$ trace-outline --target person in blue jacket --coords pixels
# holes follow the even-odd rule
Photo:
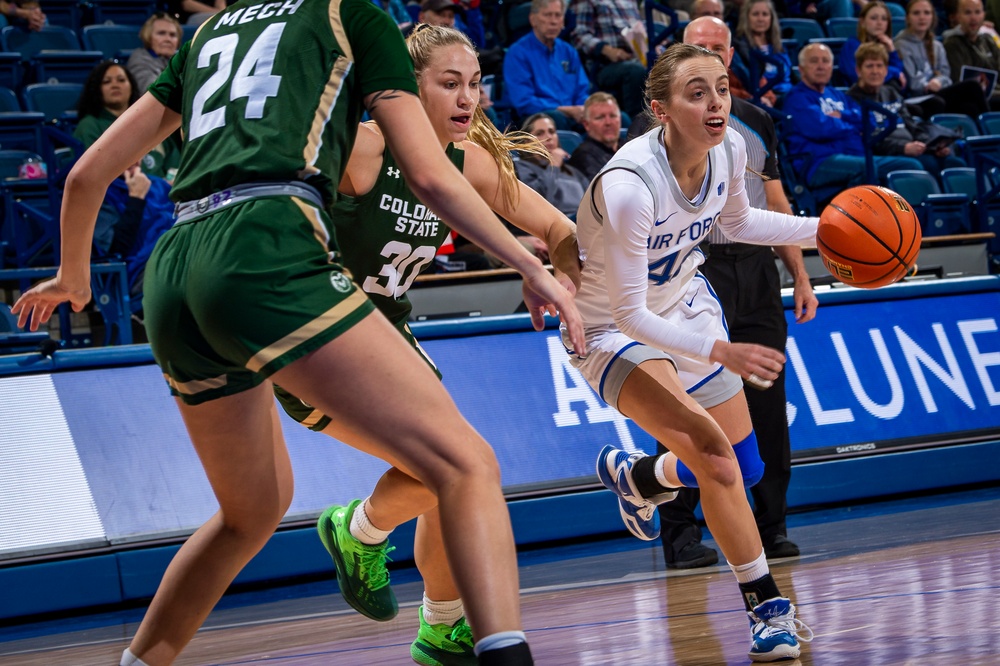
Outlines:
[[[532,31],[512,44],[505,55],[503,69],[508,100],[522,119],[540,112],[552,117],[557,129],[571,129],[582,132],[583,105],[590,92],[590,81],[575,48],[569,43],[558,38],[564,27],[565,0],[532,0],[529,18]]]
[[[860,105],[844,93],[829,85],[833,67],[833,57],[828,45],[811,42],[801,50],[798,57],[802,80],[792,88],[785,99],[783,109],[789,120],[785,128],[785,141],[791,154],[798,157],[795,161],[795,170],[805,174],[806,183],[811,187],[839,184],[850,186],[864,184],[866,175],[864,146],[862,140],[862,121]],[[915,158],[904,156],[874,156],[874,162],[879,182],[883,184],[889,171],[907,169],[922,169],[923,165]]]

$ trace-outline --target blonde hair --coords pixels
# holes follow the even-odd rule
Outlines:
[[[735,34],[736,38],[743,37],[753,46],[751,31],[749,27],[749,14],[755,4],[766,4],[771,15],[771,23],[766,33],[766,41],[776,53],[784,53],[779,24],[779,19],[774,4],[769,0],[745,0],[741,8]]]
[[[152,38],[155,22],[160,21],[165,21],[172,24],[176,32],[179,47],[183,38],[183,31],[181,25],[174,16],[163,12],[156,12],[147,19],[141,27],[139,33],[140,38],[146,49],[151,48],[152,44]]]
[[[548,159],[550,155],[542,143],[533,135],[520,131],[502,132],[497,129],[477,103],[466,139],[483,148],[494,158],[500,173],[500,193],[503,201],[512,209],[518,205],[518,182],[511,154],[514,150],[535,154]],[[418,83],[422,73],[428,66],[433,56],[439,49],[457,45],[467,47],[478,59],[478,54],[468,37],[464,33],[452,28],[419,24],[406,39],[409,52],[413,61]]]

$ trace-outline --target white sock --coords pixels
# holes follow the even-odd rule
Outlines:
[[[454,626],[456,622],[463,617],[464,613],[463,603],[461,599],[441,601],[433,601],[429,599],[425,592],[423,596],[423,612],[424,620],[430,624],[444,624],[450,626]]]
[[[381,543],[386,540],[391,531],[380,530],[371,524],[366,512],[366,506],[370,498],[365,498],[356,508],[353,514],[350,526],[350,534],[361,542],[368,545],[373,545]]]
[[[130,648],[126,648],[123,653],[120,663],[120,666],[148,666],[145,662],[141,660],[131,652]]]
[[[476,642],[474,646],[474,655],[479,656],[484,652],[488,650],[500,649],[522,643],[526,643],[526,637],[523,631],[506,631],[489,635]]]
[[[741,565],[728,564],[736,577],[738,582],[742,584],[747,584],[758,580],[769,574],[769,569],[763,549],[757,559],[752,562]]]
[[[665,472],[665,456],[660,456],[655,465],[654,468],[655,477],[658,483],[665,488],[671,488],[675,486],[667,480]]]

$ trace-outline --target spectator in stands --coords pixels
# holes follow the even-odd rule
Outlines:
[[[503,79],[511,105],[521,117],[526,117],[533,114],[546,113],[559,129],[582,130],[583,104],[590,91],[590,83],[576,49],[567,42],[558,38],[564,27],[565,0],[532,0],[529,20],[532,31],[512,44],[507,51],[503,65]]]
[[[864,183],[866,176],[865,151],[861,133],[861,112],[858,103],[829,84],[833,69],[833,56],[828,46],[820,43],[809,43],[800,50],[798,58],[802,81],[794,86],[785,99],[783,109],[790,119],[786,129],[786,143],[795,160],[795,171],[805,174],[805,180],[810,187],[837,185],[852,186]],[[875,156],[874,160],[878,181],[883,184],[889,171],[900,169],[923,169],[922,164],[916,158],[903,156]]]
[[[582,172],[589,182],[611,158],[618,149],[621,132],[621,114],[617,101],[613,95],[603,92],[595,92],[588,97],[584,104],[583,124],[586,130],[586,135],[582,143],[570,156],[568,164]]]
[[[829,18],[840,17],[851,17],[855,15],[854,5],[857,5],[859,9],[864,6],[867,0],[826,0],[787,0],[778,4],[778,14],[782,17],[809,18],[822,22]]]
[[[883,44],[889,56],[889,60],[886,83],[894,86],[901,92],[906,89],[907,80],[904,71],[904,67],[891,36],[891,17],[888,7],[880,0],[873,0],[862,8],[858,21],[857,37],[848,38],[840,50],[838,61],[840,76],[850,84],[857,82],[857,77],[854,54],[861,43],[872,42]]]
[[[139,35],[144,47],[134,49],[127,62],[126,67],[133,77],[140,92],[145,91],[166,67],[170,59],[180,47],[182,36],[182,28],[178,21],[171,15],[161,12],[157,12],[148,18],[141,27]]]
[[[95,226],[94,245],[104,254],[120,254],[126,263],[130,288],[133,294],[140,293],[145,264],[157,239],[173,225],[173,205],[169,198],[170,183],[164,178],[179,164],[179,154],[171,141],[167,140],[155,147],[135,167],[131,167],[108,188]],[[77,108],[79,121],[74,135],[86,148],[90,147],[139,96],[135,82],[128,70],[115,61],[104,61],[92,71],[85,82]]]
[[[41,9],[38,2],[31,0],[24,1],[6,0],[0,0],[0,12],[11,25],[22,24],[30,31],[39,31],[46,25],[46,16]]]
[[[691,5],[690,14],[691,20],[698,18],[707,16],[716,18],[720,20],[724,20],[724,8],[721,0],[695,0]]]
[[[483,49],[485,45],[485,31],[480,4],[480,0],[463,0],[459,2],[452,0],[423,0],[420,4],[420,11],[418,15],[418,23],[426,23],[430,25],[455,28],[463,32],[470,38],[477,49]]]
[[[549,152],[548,158],[532,153],[524,153],[515,164],[518,179],[539,193],[551,204],[569,218],[574,219],[580,202],[589,184],[589,179],[579,170],[567,163],[569,154],[560,147],[556,124],[550,116],[544,113],[536,113],[526,119],[523,130],[537,137]],[[538,240],[530,237],[533,243]]]
[[[782,45],[781,34],[776,11],[771,0],[746,0],[741,9],[733,43],[735,51],[730,70],[741,80],[743,87],[752,92],[771,84],[771,90],[779,98],[790,90],[792,64]],[[764,65],[752,57],[752,51],[757,51],[780,63],[769,62]],[[763,103],[773,106],[774,99],[762,98]]]
[[[166,5],[168,11],[173,14],[182,25],[197,26],[209,18],[227,7],[227,0],[207,0],[203,2],[196,0],[167,0]]]
[[[909,94],[922,97],[921,101],[912,105],[920,107],[919,115],[926,119],[938,113],[962,113],[974,118],[989,109],[982,88],[974,81],[953,82],[950,65],[942,42],[935,38],[938,18],[935,8],[930,0],[910,0],[907,6],[906,27],[895,36],[894,42],[904,67]]]
[[[979,31],[984,21],[984,12],[981,0],[959,0],[956,13],[957,29],[943,39],[943,43],[952,73],[960,79],[963,77],[963,67],[969,66],[997,72],[1000,68],[1000,48],[990,36]],[[994,86],[988,101],[992,110],[1000,110],[1000,86]],[[986,93],[990,93],[988,81],[982,78],[981,85]]]
[[[858,80],[847,93],[861,104],[865,100],[877,103],[898,117],[898,123],[895,129],[872,148],[875,155],[902,155],[917,158],[926,170],[940,179],[941,169],[966,166],[964,160],[952,154],[950,145],[930,146],[924,140],[926,136],[925,125],[917,122],[909,112],[902,96],[895,88],[884,84],[884,75],[888,65],[888,54],[881,44],[870,42],[860,45],[855,54]],[[881,129],[888,122],[882,113],[873,113],[875,131]]]
[[[591,80],[598,90],[614,93],[621,108],[632,118],[643,111],[644,90],[646,69],[622,34],[622,30],[644,23],[635,0],[574,0],[569,7],[576,17],[576,25],[570,34],[572,42],[585,58]]]
[[[85,83],[77,106],[78,123],[73,135],[86,146],[93,144],[122,113],[139,98],[139,89],[130,72],[117,62],[108,60],[101,63],[91,72]],[[179,155],[171,142],[167,141],[156,147],[144,157],[140,164],[143,172],[166,179],[169,170],[176,168],[179,162]]]

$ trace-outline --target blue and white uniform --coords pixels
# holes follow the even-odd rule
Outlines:
[[[580,206],[577,217],[578,238],[584,267],[576,301],[584,322],[587,339],[587,358],[573,357],[572,362],[604,400],[615,407],[622,383],[631,371],[646,359],[667,358],[676,366],[683,387],[705,407],[719,405],[742,389],[741,378],[708,359],[716,340],[728,340],[728,332],[720,303],[705,278],[697,271],[705,256],[698,246],[716,224],[733,240],[754,244],[814,246],[818,218],[803,218],[751,208],[743,185],[747,159],[744,139],[730,128],[724,141],[710,150],[705,180],[697,199],[689,200],[682,192],[670,168],[660,126],[623,146],[593,181]]]

